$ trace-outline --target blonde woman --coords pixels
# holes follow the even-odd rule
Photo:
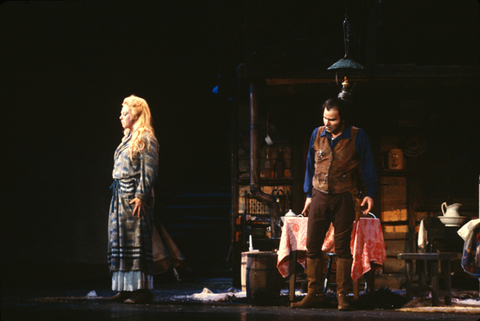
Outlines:
[[[126,303],[148,303],[152,297],[154,267],[152,249],[152,233],[156,233],[154,226],[154,217],[153,213],[154,197],[153,187],[158,175],[158,144],[152,125],[151,113],[148,104],[144,99],[133,95],[124,99],[120,116],[120,120],[124,131],[124,136],[114,155],[113,182],[111,187],[113,192],[109,215],[109,225],[108,262],[110,271],[112,275],[112,290],[118,292],[115,296],[111,297],[110,301],[122,301]]]

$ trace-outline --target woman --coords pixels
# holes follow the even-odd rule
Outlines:
[[[153,213],[154,197],[153,187],[158,175],[158,143],[153,130],[150,110],[147,102],[143,99],[133,95],[124,99],[120,117],[121,123],[124,129],[124,136],[114,155],[113,182],[112,187],[113,193],[110,207],[109,222],[108,263],[112,276],[112,290],[119,292],[109,300],[114,301],[123,301],[127,303],[145,303],[150,301],[152,297],[154,266],[152,250],[152,234],[157,233],[154,227],[154,217]]]

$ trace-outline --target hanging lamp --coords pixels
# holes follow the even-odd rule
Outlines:
[[[336,72],[335,76],[337,85],[338,85],[338,70],[358,70],[365,69],[361,64],[349,58],[348,57],[349,50],[350,32],[350,25],[348,20],[347,9],[347,0],[345,2],[345,12],[343,24],[344,46],[344,57],[339,60],[326,69],[329,70],[335,70]],[[351,91],[355,85],[355,84],[351,87],[346,74],[342,83],[342,87],[341,91],[338,96],[338,98],[345,99],[349,99],[351,95]]]

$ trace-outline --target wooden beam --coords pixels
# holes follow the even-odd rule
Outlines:
[[[379,65],[373,68],[366,68],[363,73],[349,73],[348,78],[357,82],[376,81],[388,81],[410,79],[436,79],[457,78],[461,81],[469,81],[480,82],[480,66],[426,66],[404,65]],[[318,66],[316,68],[312,66],[282,67],[271,66],[262,73],[252,72],[251,69],[245,70],[242,64],[239,68],[239,76],[248,78],[253,77],[259,77],[265,79],[268,85],[280,85],[293,84],[297,85],[310,84],[329,82],[335,82],[335,73]]]

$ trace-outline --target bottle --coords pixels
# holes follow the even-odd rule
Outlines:
[[[267,148],[267,150],[265,163],[265,167],[264,174],[265,178],[272,178],[273,176],[273,169],[272,164],[269,158],[269,152]]]
[[[279,150],[279,152],[277,160],[275,164],[275,177],[280,178],[284,177],[285,166],[282,155],[282,150]]]

